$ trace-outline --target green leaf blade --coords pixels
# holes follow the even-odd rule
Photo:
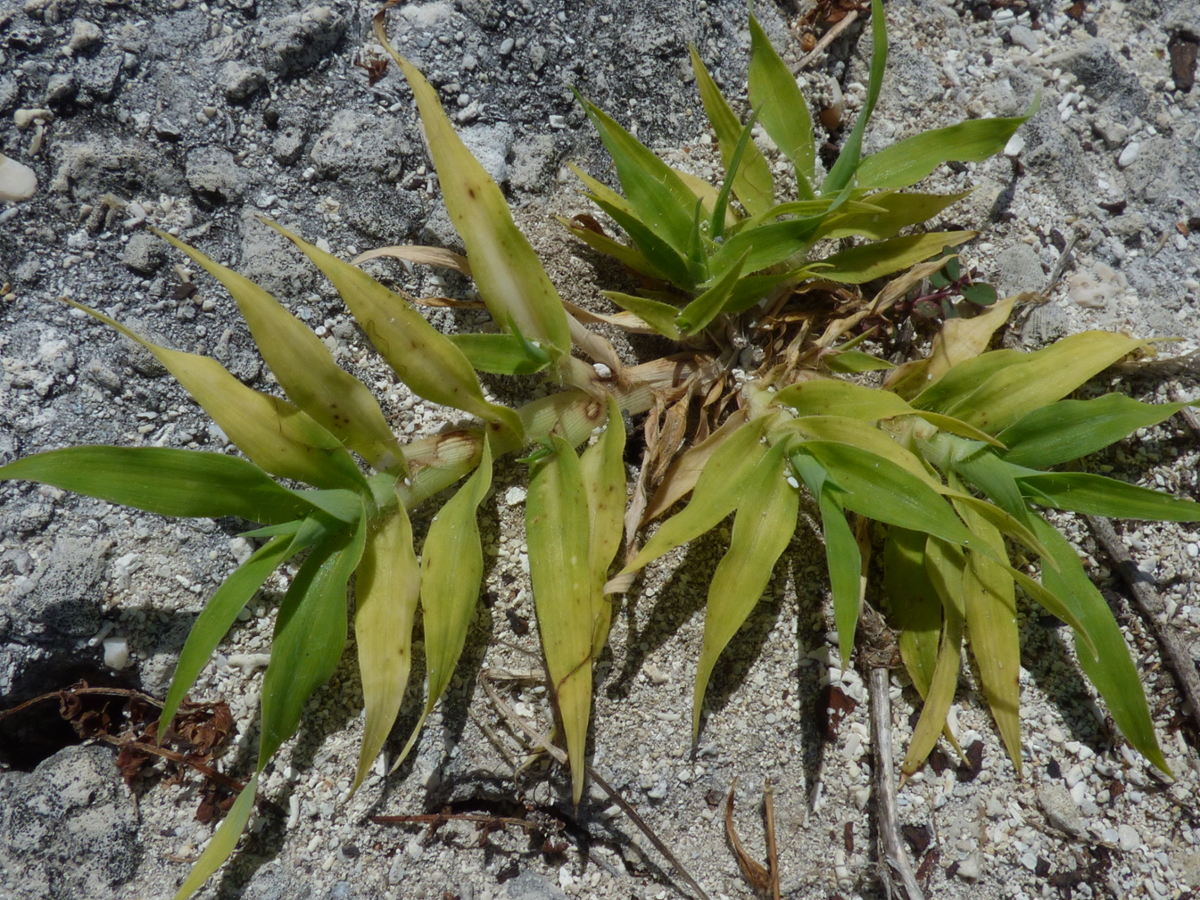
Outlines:
[[[1189,522],[1200,521],[1200,503],[1090,473],[1066,472],[1062,473],[1033,473],[1017,475],[1017,480],[1026,497],[1036,503],[1085,514],[1137,520]]]
[[[203,886],[207,881],[233,853],[253,811],[258,782],[257,772],[241,792],[192,868],[187,877],[174,896],[174,900],[186,900]]]
[[[752,13],[749,18],[751,40],[751,53],[748,76],[749,102],[759,113],[759,117],[765,129],[777,146],[793,163],[796,171],[799,194],[802,200],[812,196],[811,184],[814,172],[815,150],[811,114],[793,75],[776,51],[755,17]]]
[[[839,252],[821,260],[830,268],[822,268],[819,274],[822,279],[849,284],[861,284],[896,272],[936,255],[944,249],[973,239],[979,233],[972,231],[937,232],[894,238],[884,241],[870,243]]]

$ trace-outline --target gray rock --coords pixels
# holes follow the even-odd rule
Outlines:
[[[509,184],[516,189],[531,192],[541,192],[553,186],[558,157],[554,139],[549,135],[539,135],[529,139],[513,143],[511,152],[512,160],[508,166]]]
[[[407,139],[405,125],[397,119],[382,119],[377,115],[343,109],[335,114],[329,126],[317,138],[310,153],[310,158],[318,174],[323,178],[354,182],[369,173],[381,177],[385,182],[393,183],[399,180],[404,170],[406,156],[411,154],[413,147]]]
[[[118,342],[124,364],[132,368],[141,375],[153,378],[161,377],[167,374],[167,370],[150,351],[140,344],[122,335]],[[156,328],[152,321],[129,317],[124,319],[124,324],[137,334],[160,346],[172,346],[172,342]]]
[[[72,35],[66,49],[73,54],[90,49],[102,43],[104,39],[104,35],[102,29],[94,23],[87,20],[76,18],[72,24]]]
[[[104,101],[112,99],[116,93],[124,66],[124,56],[120,53],[112,53],[99,56],[94,59],[83,60],[76,65],[74,75],[80,89],[90,101]]]
[[[165,248],[162,240],[147,232],[139,232],[130,239],[122,256],[122,262],[132,271],[145,277],[149,277],[160,268],[165,260]]]
[[[110,541],[83,543],[71,537],[61,536],[56,539],[51,551],[30,577],[25,595],[10,613],[27,639],[44,636],[81,638],[93,635],[100,626],[99,585],[103,582],[107,564],[106,556],[112,545]]]
[[[1013,43],[1022,47],[1031,53],[1037,50],[1040,45],[1037,33],[1025,26],[1021,25],[1016,25],[1009,29],[1008,33]]]
[[[1031,246],[1021,241],[997,254],[996,265],[998,272],[995,285],[1001,296],[1005,297],[1022,292],[1041,290],[1045,285],[1045,278],[1040,259]]]
[[[505,883],[508,899],[513,900],[567,900],[567,894],[544,878],[532,872],[526,871]]]
[[[968,882],[975,882],[981,877],[983,870],[982,856],[978,850],[972,852],[963,860],[959,862],[956,874],[960,878]]]
[[[236,164],[232,153],[214,147],[200,147],[188,153],[186,164],[186,176],[188,184],[196,193],[209,202],[218,203],[240,200],[248,188],[251,178],[250,173]]]
[[[286,305],[289,299],[299,296],[311,289],[314,279],[313,269],[296,248],[281,235],[259,220],[250,210],[245,210],[241,220],[242,234],[241,257],[235,269],[241,274],[258,284]],[[280,223],[289,228],[289,223],[285,220]]]
[[[1136,245],[1141,243],[1142,232],[1148,226],[1145,217],[1138,212],[1130,212],[1123,215],[1118,216],[1106,223],[1108,230],[1128,245]]]
[[[0,77],[0,113],[6,112],[18,105],[20,98],[20,86],[15,78],[6,75]]]
[[[513,144],[514,134],[512,126],[506,122],[498,122],[491,125],[478,125],[460,130],[460,136],[463,142],[497,184],[506,184],[509,177],[507,160]]]
[[[291,127],[283,130],[276,136],[271,145],[271,153],[278,162],[284,165],[291,165],[299,159],[303,151],[305,138],[302,128]]]
[[[78,91],[78,86],[73,75],[69,73],[56,73],[47,80],[44,98],[44,103],[48,105],[66,103],[73,99]]]
[[[141,140],[100,140],[51,144],[51,156],[59,161],[52,188],[82,201],[91,201],[105,193],[113,193],[120,196],[147,195],[156,197],[161,194],[175,195],[183,191],[185,183],[180,169],[158,149]]]
[[[84,366],[84,375],[91,381],[113,395],[120,395],[122,388],[122,379],[100,359],[94,358]]]
[[[0,772],[0,869],[7,881],[20,883],[22,900],[57,900],[69,897],[114,897],[113,889],[129,881],[135,875],[141,856],[134,803],[113,762],[113,751],[100,746],[75,746],[64,749],[42,762],[32,773]]]
[[[225,64],[222,68],[218,78],[218,83],[228,100],[235,103],[243,102],[267,84],[267,74],[263,68],[256,66],[249,66],[237,61],[232,61]]]
[[[346,33],[347,21],[328,6],[312,5],[298,13],[264,22],[259,44],[266,54],[266,68],[284,77],[299,74],[313,67],[336,48]]]
[[[1100,113],[1119,119],[1129,120],[1144,113],[1149,104],[1149,96],[1134,73],[1130,72],[1110,50],[1105,40],[1097,38],[1082,47],[1048,57],[1044,63],[1048,69],[1060,68],[1073,74],[1088,90],[1088,98],[1096,104]]]
[[[1085,824],[1079,810],[1066,787],[1058,781],[1042,785],[1037,791],[1037,798],[1049,824],[1058,830],[1073,837],[1080,837],[1085,832]]]

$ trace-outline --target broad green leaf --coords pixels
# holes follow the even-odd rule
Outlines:
[[[1081,630],[1076,627],[1076,652],[1082,668],[1104,700],[1112,717],[1126,740],[1161,771],[1171,773],[1158,743],[1142,686],[1141,677],[1132,659],[1120,629],[1108,605],[1085,572],[1075,551],[1061,534],[1039,517],[1035,517],[1035,530],[1048,549],[1059,570],[1043,569],[1042,578],[1046,586],[1070,608],[1088,636],[1088,641],[1080,640]]]
[[[1020,748],[1019,687],[1020,652],[1014,582],[1004,567],[976,553],[970,553],[962,580],[966,619],[972,651],[978,667],[984,693],[1011,760],[1019,775],[1022,769]],[[1003,557],[1006,553],[1001,533],[970,505],[956,502],[956,508],[971,531],[990,546],[995,555]],[[966,489],[952,473],[950,485],[959,490]]]
[[[722,245],[708,261],[712,278],[720,278],[741,259],[745,257],[744,270],[747,274],[759,271],[803,254],[807,249],[823,216],[816,216],[768,223],[751,228],[741,228]]]
[[[838,379],[814,379],[793,384],[779,391],[773,399],[773,403],[795,409],[798,416],[816,416],[835,415],[853,419],[874,420],[912,414],[916,411],[905,401],[893,393],[852,383]]]
[[[476,370],[489,373],[507,375],[533,374],[546,368],[552,360],[544,350],[518,334],[487,334],[462,333],[449,336],[453,344],[461,350]]]
[[[187,878],[175,894],[174,900],[185,900],[201,888],[205,883],[233,853],[253,811],[258,782],[257,772],[241,792],[190,871]]]
[[[954,417],[928,411],[916,410],[915,415],[938,428],[939,430],[975,441],[980,441],[1002,449],[1004,446],[1002,442],[977,428]]]
[[[430,153],[439,176],[439,183],[450,219],[463,241],[478,291],[497,323],[504,329],[517,329],[532,340],[540,341],[553,356],[569,353],[571,345],[567,319],[561,300],[528,240],[515,224],[501,190],[460,140],[439,102],[436,91],[416,68],[393,50],[387,40],[383,18],[375,18],[375,29],[378,39],[400,67],[415,96]]]
[[[845,507],[867,517],[889,524],[924,532],[953,544],[971,547],[978,543],[943,498],[927,482],[896,464],[875,454],[851,445],[824,441],[807,441],[801,447],[816,458],[835,482],[846,491],[838,497]]]
[[[1113,333],[1091,331],[1069,336],[1042,350],[1027,355],[1021,364],[1004,368],[994,373],[974,391],[939,411],[955,416],[992,434],[996,434],[1034,410],[1060,399],[1112,364],[1142,346],[1144,342]]]
[[[472,476],[440,510],[430,526],[421,555],[420,589],[425,645],[427,680],[426,701],[421,717],[394,765],[401,763],[414,744],[428,715],[449,684],[463,649],[480,592],[484,570],[482,544],[477,520],[479,507],[491,486],[492,472],[492,452],[490,442],[485,440],[480,462]]]
[[[168,234],[155,230],[158,235],[186,254],[221,283],[235,300],[265,361],[292,402],[374,467],[382,471],[406,472],[403,451],[387,423],[372,392],[356,378],[339,367],[327,347],[307,326],[278,303],[275,298],[256,284]]]
[[[609,393],[607,423],[603,435],[581,456],[581,470],[587,496],[590,532],[589,557],[592,591],[593,657],[598,657],[607,639],[612,613],[612,604],[602,591],[610,568],[621,543],[626,500],[626,481],[623,457],[626,438],[625,427],[616,398]]]
[[[903,228],[925,222],[968,195],[970,190],[953,194],[891,193],[880,195],[870,195],[864,199],[880,209],[867,212],[855,212],[847,208],[827,218],[817,234],[818,239],[838,239],[859,236],[878,241],[894,237]]]
[[[825,195],[837,192],[852,184],[861,159],[861,148],[866,127],[878,99],[886,66],[888,51],[886,24],[882,0],[871,0],[872,56],[866,97],[850,133],[842,147],[838,157],[821,186],[821,193]]]
[[[641,221],[680,254],[685,254],[692,227],[693,211],[697,198],[672,169],[608,115],[576,92],[577,97],[593,123],[613,159],[625,195]]]
[[[856,174],[860,188],[874,189],[903,188],[922,180],[945,161],[980,162],[1000,152],[1017,129],[1028,119],[1028,115],[1020,117],[980,119],[965,121],[952,126],[923,132],[898,142],[863,159],[859,165]]]
[[[723,441],[708,461],[693,490],[690,502],[681,512],[665,521],[621,574],[635,572],[661,556],[709,531],[733,511],[741,501],[742,490],[754,469],[766,452],[760,441],[768,418],[763,416],[744,425]]]
[[[806,416],[785,422],[781,427],[807,441],[831,441],[849,445],[884,459],[898,466],[919,479],[933,491],[943,491],[944,487],[921,458],[902,446],[887,433],[865,421],[842,416]]]
[[[922,699],[927,697],[936,665],[939,638],[942,625],[942,605],[926,571],[925,554],[927,536],[922,533],[890,526],[884,545],[883,554],[884,568],[883,585],[888,611],[888,624],[899,633],[899,643],[902,660]]]
[[[871,421],[915,414],[941,429],[994,444],[995,440],[985,433],[953,418],[916,410],[896,394],[875,388],[870,388],[837,379],[815,379],[810,381],[796,383],[780,391],[775,398],[774,403],[794,408],[799,416],[837,416]]]
[[[597,196],[590,198],[630,236],[638,250],[672,283],[685,289],[691,289],[695,283],[684,255],[676,250],[648,225],[635,215],[620,208]]]
[[[412,530],[407,512],[402,504],[398,504],[370,525],[355,582],[356,607],[354,625],[365,712],[364,733],[352,792],[361,785],[396,721],[409,681],[414,618],[421,589],[420,569],[414,552]]]
[[[853,649],[862,596],[862,559],[857,542],[835,493],[827,489],[820,493],[819,502],[836,624],[839,637],[839,650],[842,668],[847,667]]]
[[[642,526],[656,518],[694,488],[708,462],[722,444],[748,421],[746,410],[737,410],[727,418],[723,424],[701,443],[688,448],[673,461],[643,513]]]
[[[260,548],[225,580],[209,600],[193,625],[180,655],[159,719],[159,736],[165,736],[180,704],[241,611],[275,569],[296,551],[289,548],[292,542],[290,536],[279,536]]]
[[[1128,519],[1187,522],[1200,520],[1200,504],[1191,500],[1175,498],[1165,493],[1137,486],[1095,474],[1075,472],[1019,474],[1017,480],[1023,493],[1028,499],[1039,504],[1086,514]]]
[[[570,444],[553,435],[554,452],[534,466],[526,502],[526,526],[531,581],[548,673],[562,724],[572,776],[572,798],[577,806],[581,798],[585,771],[585,750],[591,703],[593,641],[595,633],[590,547],[588,498],[580,462]]]
[[[968,396],[996,372],[1025,362],[1029,354],[1014,350],[995,350],[968,359],[952,366],[939,378],[919,392],[910,402],[914,407],[944,413]]]
[[[1191,403],[1146,404],[1116,392],[1091,400],[1061,400],[1028,413],[997,436],[1009,449],[1002,457],[1011,464],[1040,469],[1085,456],[1110,445],[1138,429],[1158,424]]]
[[[261,733],[257,772],[261,772],[283,743],[293,735],[310,696],[331,677],[342,654],[347,634],[347,583],[362,557],[367,527],[364,513],[359,525],[350,535],[340,534],[314,548],[294,578],[278,613],[271,648],[271,660],[264,675],[261,698]]]
[[[358,268],[322,250],[268,220],[268,225],[276,229],[302,250],[332,283],[372,343],[406,385],[423,398],[476,415],[488,422],[499,423],[522,436],[519,420],[511,410],[485,400],[477,377],[467,358],[450,340],[435,329],[403,298],[389,290]],[[472,259],[473,270],[478,281],[479,270]]]
[[[729,172],[742,127],[738,118],[712,79],[694,47],[689,45],[692,67],[707,117],[716,134],[724,168]],[[750,215],[755,216],[767,212],[774,204],[774,186],[769,164],[752,140],[747,147],[732,183],[734,193]]]
[[[300,495],[284,489],[254,464],[239,458],[216,453],[149,447],[78,446],[31,455],[0,467],[0,480],[29,480],[166,516],[207,517],[238,516],[253,522],[283,523],[310,513],[313,508]]]
[[[795,216],[803,218],[815,217],[819,218],[831,212],[837,202],[837,209],[849,213],[864,214],[885,212],[884,208],[861,200],[852,200],[848,199],[854,192],[850,192],[845,200],[838,204],[838,198],[828,197],[799,201],[791,201],[779,204],[760,214],[744,220],[740,227],[746,229],[754,228],[773,221],[782,216]]]
[[[739,278],[723,308],[723,312],[728,315],[736,314],[751,308],[776,288],[789,282],[795,283],[802,280],[810,274],[809,269],[801,268],[773,275],[744,275]]]
[[[894,238],[885,241],[869,243],[837,253],[823,259],[830,267],[820,270],[821,278],[841,283],[861,284],[907,268],[940,252],[946,247],[958,245],[976,237],[979,232],[969,231],[937,232]]]
[[[363,489],[366,483],[353,460],[339,441],[304,412],[287,401],[247,388],[215,360],[155,345],[109,317],[68,299],[67,303],[103,322],[151,352],[205,410],[234,444],[261,468],[280,477],[290,478],[320,487]]]
[[[752,112],[738,139],[731,158],[725,163],[726,174],[712,210],[710,234],[713,240],[723,239],[730,194],[736,181],[737,176],[749,149],[753,144],[751,133],[756,120],[756,114]]]
[[[963,626],[962,581],[965,565],[965,555],[959,548],[931,537],[928,541],[925,555],[928,575],[942,601],[944,622],[939,652],[927,695],[904,761],[901,768],[904,775],[912,775],[922,766],[946,725],[946,717],[953,700],[960,670]]]
[[[353,491],[342,489],[330,490],[305,490],[292,492],[316,509],[341,522],[351,524],[356,523],[361,513],[363,502],[363,495]]]
[[[684,335],[692,336],[703,330],[721,311],[730,298],[733,289],[741,275],[750,251],[747,251],[718,281],[688,304],[677,316],[675,324]]]
[[[848,374],[858,374],[863,372],[895,369],[895,364],[861,351],[850,350],[830,353],[824,359],[825,365],[833,372]]]
[[[612,238],[576,224],[560,215],[557,220],[577,238],[599,252],[610,256],[639,274],[659,280],[667,280],[667,276],[658,269],[640,250],[626,245]]]
[[[676,317],[680,314],[680,310],[675,306],[655,300],[614,291],[601,291],[601,293],[621,308],[636,315],[661,334],[673,340],[680,339],[680,332],[675,322]]]
[[[748,76],[748,89],[751,106],[758,110],[764,128],[778,147],[794,164],[797,177],[797,190],[801,199],[811,198],[815,153],[811,116],[795,78],[776,51],[752,13],[749,18],[751,40],[751,53]]]
[[[745,480],[728,550],[714,571],[708,594],[703,645],[695,679],[693,706],[693,739],[698,734],[705,692],[717,659],[752,611],[768,585],[775,564],[788,545],[796,526],[800,492],[787,481],[786,440],[774,445]]]
[[[568,166],[571,170],[584,184],[588,190],[584,195],[595,201],[603,201],[635,217],[637,213],[627,198],[590,175],[574,163],[568,162]]]

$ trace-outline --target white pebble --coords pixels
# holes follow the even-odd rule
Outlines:
[[[31,198],[37,190],[37,176],[31,168],[0,154],[0,202],[22,202]]]
[[[1005,146],[1003,151],[1004,155],[1012,158],[1019,157],[1025,146],[1025,139],[1018,133],[1014,133]]]
[[[1130,825],[1122,823],[1118,828],[1118,845],[1121,850],[1125,852],[1131,852],[1137,849],[1141,846],[1142,842],[1141,838],[1137,831]]]
[[[1120,155],[1117,162],[1119,167],[1125,168],[1131,165],[1136,159],[1140,150],[1140,142],[1134,141],[1128,144],[1123,150]]]
[[[130,658],[128,640],[124,637],[107,638],[103,641],[104,659],[105,665],[115,670],[122,670],[130,666]]]

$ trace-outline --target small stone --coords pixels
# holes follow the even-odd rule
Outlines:
[[[29,167],[25,165],[0,154],[0,202],[22,202],[31,198],[37,192],[37,180],[35,172]]]
[[[513,50],[515,43],[514,39],[510,38],[506,38],[501,43],[498,51],[501,56],[508,56]]]
[[[114,670],[122,670],[128,667],[131,663],[129,651],[128,640],[123,637],[108,638],[103,641],[104,661],[105,665]]]
[[[165,254],[162,241],[149,233],[142,232],[134,235],[130,240],[122,257],[122,262],[132,271],[145,277],[153,275],[161,266],[165,259]]]
[[[959,862],[956,873],[958,877],[968,882],[975,882],[982,876],[982,859],[979,851],[974,851],[968,855],[965,859]]]
[[[1138,849],[1142,844],[1142,840],[1137,830],[1127,824],[1123,823],[1118,826],[1118,847],[1124,852],[1131,852]]]
[[[1084,831],[1085,825],[1077,807],[1069,792],[1062,784],[1056,782],[1041,786],[1037,792],[1037,798],[1051,826],[1071,836],[1080,836]]]
[[[1014,133],[1005,146],[1003,150],[1004,155],[1013,158],[1018,157],[1025,148],[1025,138],[1018,133]]]
[[[44,102],[48,104],[59,104],[68,102],[75,97],[78,89],[74,76],[70,73],[58,73],[51,76],[47,82]]]
[[[14,123],[18,130],[23,131],[40,120],[44,123],[53,120],[54,116],[52,110],[41,108],[33,109],[19,109],[15,110],[13,115]]]
[[[505,504],[510,507],[518,505],[525,501],[527,493],[526,489],[520,486],[515,485],[508,488],[505,494]]]
[[[1037,33],[1026,26],[1017,24],[1013,26],[1008,33],[1013,43],[1022,47],[1031,53],[1035,51],[1039,48],[1040,44]]]
[[[67,55],[72,55],[100,44],[104,37],[102,29],[96,24],[86,20],[78,18],[74,20],[72,36],[66,48]]]
[[[243,102],[267,84],[267,74],[263,68],[256,66],[248,66],[236,61],[232,61],[225,64],[222,68],[218,78],[218,82],[228,100],[235,103]]]
[[[1136,141],[1131,141],[1124,149],[1118,158],[1117,163],[1120,168],[1126,168],[1132,164],[1137,158],[1140,150],[1140,143]]]

